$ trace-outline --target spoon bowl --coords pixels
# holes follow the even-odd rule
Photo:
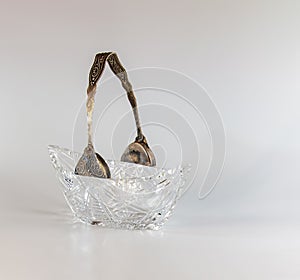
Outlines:
[[[135,142],[131,143],[126,149],[123,154],[121,158],[121,161],[126,162],[139,164],[147,166],[155,166],[156,164],[156,160],[154,154],[148,145],[145,136],[142,141],[135,140]]]
[[[76,175],[87,176],[91,176],[101,178],[109,178],[111,177],[109,168],[107,164],[103,158],[97,153],[96,153],[92,144],[88,144],[88,145],[85,149],[83,154],[80,158],[75,168],[75,173]]]

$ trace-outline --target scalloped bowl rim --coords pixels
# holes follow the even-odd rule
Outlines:
[[[149,180],[156,176],[162,171],[169,174],[176,172],[181,173],[184,178],[185,174],[189,173],[191,166],[190,164],[180,165],[176,167],[172,168],[164,168],[144,166],[143,165],[137,166],[137,164],[124,162],[116,160],[105,160],[109,163],[114,163],[128,165],[132,165],[132,167],[140,167],[156,171],[151,175],[135,177],[113,178],[103,178],[91,177],[76,175],[73,170],[71,175],[78,179],[82,182],[82,186],[87,187],[103,187],[103,186],[99,186],[99,182],[107,182],[108,179],[116,185],[109,184],[111,185],[104,184],[104,188],[105,187],[117,187],[120,191],[136,195],[143,195],[153,193],[158,193],[162,190],[164,190],[166,186],[162,184],[162,186],[158,187],[162,182],[159,183],[152,187],[156,187],[154,190],[150,189],[150,190],[145,189],[135,190],[129,189],[131,190],[126,190],[118,186],[119,182],[127,180],[138,180],[142,181]],[[48,149],[49,155],[53,154],[54,152],[59,153],[62,151],[69,153],[75,154],[79,157],[83,154],[71,150],[67,148],[63,148],[57,145],[48,145]],[[84,180],[95,181],[95,184],[88,186]],[[58,158],[61,167],[63,165]],[[77,164],[74,158],[74,166]],[[184,187],[185,189],[184,193],[188,188]]]

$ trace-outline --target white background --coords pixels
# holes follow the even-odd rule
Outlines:
[[[300,279],[300,242],[299,138],[300,2],[296,0],[184,1],[17,1],[13,0],[0,2],[0,118],[1,186],[0,207],[0,279],[244,279]],[[47,144],[57,144],[67,147],[72,147],[73,124],[85,93],[88,70],[96,52],[116,50],[128,69],[148,66],[170,68],[184,73],[205,86],[221,113],[227,133],[227,159],[223,174],[213,193],[204,200],[197,201],[198,184],[194,184],[178,206],[173,217],[160,232],[137,232],[106,230],[72,223],[47,155]]]

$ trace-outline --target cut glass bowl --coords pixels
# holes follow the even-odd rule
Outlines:
[[[166,222],[173,212],[175,205],[178,200],[186,190],[185,183],[186,176],[190,169],[189,165],[182,167],[181,166],[171,169],[164,169],[111,160],[106,160],[111,172],[111,179],[105,179],[75,175],[74,172],[75,166],[82,154],[52,145],[48,147],[50,158],[62,187],[65,198],[75,216],[82,222],[104,227],[130,229],[158,229]]]

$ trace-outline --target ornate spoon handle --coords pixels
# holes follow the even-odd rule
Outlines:
[[[137,131],[137,136],[136,141],[141,142],[145,142],[146,144],[146,139],[142,132],[139,117],[136,99],[133,91],[131,83],[129,82],[127,73],[125,69],[122,65],[116,53],[112,52],[108,52],[104,53],[100,53],[95,56],[95,59],[90,71],[89,78],[89,85],[87,91],[88,94],[96,90],[96,85],[102,74],[105,67],[106,60],[107,61],[113,73],[118,77],[121,82],[122,86],[125,90],[127,94],[128,99],[131,105],[135,120]]]

